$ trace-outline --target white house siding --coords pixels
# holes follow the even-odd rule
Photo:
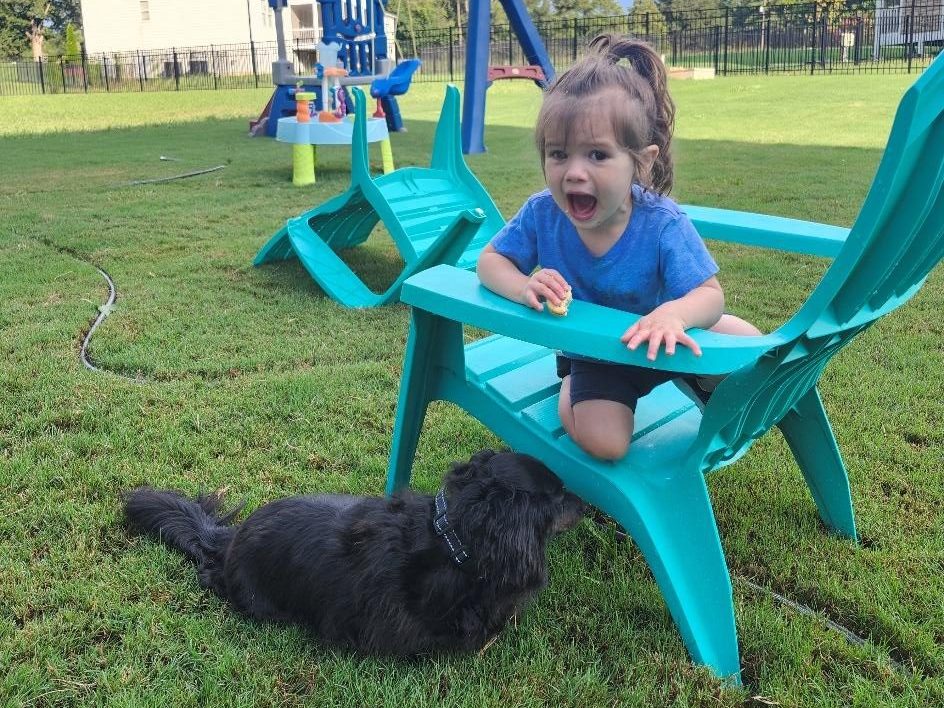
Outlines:
[[[151,78],[161,76],[168,79],[189,74],[227,75],[268,72],[275,55],[275,13],[265,0],[145,0],[148,18],[143,18],[143,0],[81,0],[85,49],[88,55],[125,53],[120,72],[125,76]],[[288,59],[304,74],[316,60],[314,48],[321,35],[319,6],[316,0],[289,0],[289,5],[281,12]],[[394,59],[395,16],[386,14],[384,23],[388,37],[388,57]],[[254,63],[247,48],[250,38],[250,20],[252,37],[257,49]],[[117,57],[112,71],[119,71]]]
[[[252,40],[256,42],[274,42],[276,38],[274,13],[265,0],[145,0],[149,19],[142,19],[142,0],[81,0],[85,49],[88,54],[181,47],[234,44],[244,44],[250,42],[250,20]],[[290,9],[281,12],[286,41],[291,42]]]

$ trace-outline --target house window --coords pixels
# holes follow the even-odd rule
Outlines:
[[[140,0],[139,4],[140,8],[140,15],[142,21],[147,21],[150,19],[149,10],[149,0]]]

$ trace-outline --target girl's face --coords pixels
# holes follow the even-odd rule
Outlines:
[[[613,131],[612,122],[606,115],[591,115],[598,112],[594,110],[573,125],[567,133],[556,136],[548,136],[543,157],[546,182],[556,203],[566,214],[581,236],[588,238],[617,238],[627,226],[631,214],[632,200],[631,186],[636,175],[636,162],[627,148],[622,147]],[[648,169],[658,153],[658,147],[651,145],[636,153],[644,169]],[[600,108],[602,101],[593,101],[594,108]]]

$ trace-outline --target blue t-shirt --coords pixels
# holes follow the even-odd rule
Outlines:
[[[548,189],[531,196],[519,211],[490,242],[495,250],[512,261],[522,273],[529,274],[538,266],[556,269],[572,288],[573,297],[641,315],[647,314],[664,302],[680,298],[718,272],[718,268],[690,220],[671,199],[633,185],[633,207],[629,223],[619,240],[602,256],[596,257],[585,247],[572,223],[554,201]]]

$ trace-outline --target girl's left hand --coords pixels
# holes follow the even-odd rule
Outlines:
[[[627,329],[620,339],[630,350],[634,350],[642,343],[648,341],[648,348],[647,357],[651,362],[656,359],[660,347],[664,342],[666,355],[674,355],[678,343],[690,348],[696,356],[701,356],[702,352],[698,345],[685,331],[685,322],[681,317],[668,310],[660,312],[658,308],[649,314],[641,318],[633,325]]]

